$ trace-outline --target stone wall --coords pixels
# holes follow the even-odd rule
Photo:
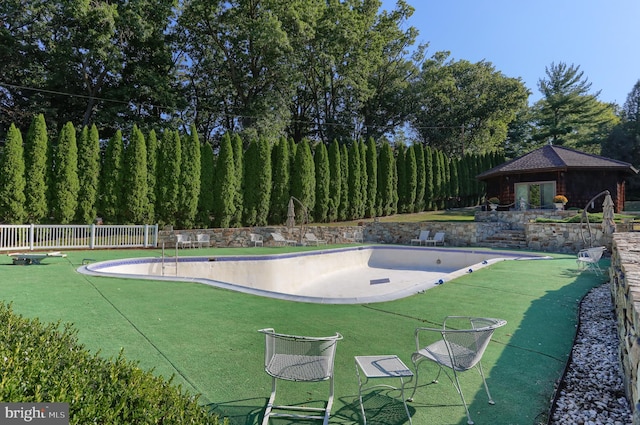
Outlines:
[[[544,218],[552,220],[563,220],[569,217],[573,217],[579,213],[575,210],[535,210],[516,211],[476,211],[474,219],[477,222],[493,222],[508,223],[511,227],[511,229],[523,229],[526,223],[534,222],[538,218]]]
[[[345,237],[345,233],[353,233],[355,229],[362,231],[364,242],[391,244],[410,244],[411,239],[417,238],[420,230],[429,230],[432,237],[437,232],[446,232],[445,242],[447,246],[467,247],[482,246],[485,239],[502,231],[513,229],[514,225],[512,221],[442,222],[428,222],[401,223],[391,222],[367,222],[358,227],[350,226],[310,226],[305,228],[304,232],[313,232],[317,238],[325,240],[330,244],[340,244],[354,242]],[[585,246],[583,236],[588,239],[589,233],[586,226],[574,223],[543,223],[525,222],[520,227],[527,240],[527,249],[538,251],[566,253],[576,253]],[[211,246],[224,247],[237,247],[250,246],[250,233],[256,233],[263,236],[265,246],[275,246],[270,232],[279,232],[287,239],[301,241],[300,227],[291,228],[283,226],[212,229],[196,229],[184,231],[175,231],[170,227],[159,231],[159,243],[170,247],[175,245],[175,233],[188,234],[193,241],[200,232],[210,235]],[[590,225],[593,240],[592,245],[611,247],[611,236],[604,235],[599,224]]]
[[[638,379],[638,371],[640,367],[640,233],[614,233],[611,263],[609,271],[612,284],[612,294],[617,320],[617,325],[620,341],[619,354],[624,376],[625,391],[633,411],[633,425],[640,425],[640,383]]]

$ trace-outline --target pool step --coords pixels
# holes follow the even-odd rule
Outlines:
[[[483,240],[481,246],[497,248],[504,248],[527,249],[527,243],[525,234],[523,230],[503,230]]]

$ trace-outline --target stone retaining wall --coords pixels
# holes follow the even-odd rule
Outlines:
[[[437,232],[445,232],[445,242],[447,246],[469,247],[482,246],[485,239],[503,230],[513,229],[513,223],[508,221],[498,222],[485,221],[473,222],[464,221],[458,222],[433,222],[402,223],[388,222],[367,222],[358,227],[350,226],[308,226],[303,232],[313,232],[318,239],[326,240],[330,244],[342,244],[354,241],[344,237],[346,233],[352,233],[356,230],[362,231],[364,242],[391,244],[410,244],[411,239],[417,238],[420,230],[429,230],[432,237]],[[528,222],[521,225],[527,241],[527,249],[546,252],[575,253],[586,246],[582,237],[589,238],[588,226],[573,223],[538,223]],[[175,245],[175,234],[179,233],[189,235],[194,241],[197,234],[204,233],[210,236],[211,246],[224,247],[237,247],[250,246],[250,233],[256,233],[263,236],[265,246],[275,246],[270,232],[279,232],[287,239],[301,241],[300,227],[291,228],[283,226],[212,229],[195,229],[184,231],[175,231],[169,227],[159,231],[159,243],[170,247]],[[600,224],[591,224],[592,246],[604,245],[611,249],[611,236],[603,234]]]
[[[640,383],[638,379],[638,371],[640,367],[640,233],[616,233],[613,238],[611,265],[609,272],[612,284],[612,294],[617,320],[617,327],[620,339],[619,354],[624,376],[625,391],[633,412],[633,425],[640,425]]]

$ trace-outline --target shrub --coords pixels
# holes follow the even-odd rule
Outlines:
[[[15,402],[69,402],[69,424],[86,424],[90,423],[111,424],[157,423],[170,424],[219,424],[218,418],[208,413],[204,407],[197,404],[198,397],[188,395],[170,381],[142,370],[134,363],[125,360],[121,352],[117,359],[108,360],[88,352],[77,340],[77,332],[68,324],[45,324],[36,319],[26,319],[13,313],[11,306],[0,302],[0,361],[3,372],[0,381],[0,400]]]

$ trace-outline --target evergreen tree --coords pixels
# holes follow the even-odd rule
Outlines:
[[[119,218],[121,202],[120,196],[124,147],[121,133],[119,129],[108,141],[105,153],[100,179],[99,208],[99,213],[105,222],[115,224],[119,223]]]
[[[458,205],[459,199],[459,180],[458,161],[454,158],[450,158],[449,162],[450,180],[449,189],[451,200],[451,206],[453,207]]]
[[[369,189],[368,185],[369,183],[367,171],[366,145],[362,139],[356,143],[358,143],[358,147],[360,154],[360,179],[362,183],[361,193],[360,208],[359,206],[357,217],[361,218],[366,216],[366,212],[369,195]]]
[[[71,122],[67,122],[62,128],[59,136],[57,145],[53,155],[53,187],[51,203],[52,209],[52,215],[56,223],[63,224],[68,224],[72,222],[76,215],[79,188],[78,173],[78,151],[76,139],[76,130]]]
[[[147,150],[144,136],[135,124],[134,124],[129,142],[126,147],[123,155],[122,192],[122,222],[128,224],[144,224],[148,219],[149,212],[147,194],[148,193],[147,178]]]
[[[377,188],[377,150],[375,142],[373,138],[369,138],[366,149],[366,161],[367,181],[368,179],[367,188],[368,194],[367,198],[365,216],[368,217],[374,217],[376,214]]]
[[[281,138],[276,144],[272,151],[272,191],[270,201],[270,209],[269,222],[273,224],[280,224],[285,222],[290,194],[289,184],[290,174],[289,144],[286,138]]]
[[[152,129],[149,133],[146,140],[147,152],[147,190],[148,188],[147,199],[149,204],[148,208],[149,222],[152,223],[156,221],[156,214],[155,210],[156,202],[156,188],[157,170],[158,142],[156,132]]]
[[[244,204],[243,224],[246,226],[263,226],[267,224],[272,186],[271,165],[271,155],[269,143],[263,136],[259,140],[253,139],[244,155],[244,188],[243,192]]]
[[[315,176],[313,159],[310,148],[308,139],[303,139],[297,144],[294,168],[291,177],[291,189],[292,195],[300,201],[305,207],[309,215],[309,220],[312,220],[313,208],[315,204]]]
[[[178,222],[181,227],[186,229],[191,228],[195,225],[201,181],[200,178],[201,171],[200,156],[200,144],[198,134],[195,125],[191,125],[191,133],[185,136],[182,145],[182,156],[180,190],[180,205],[178,211]]]
[[[378,191],[377,195],[378,209],[377,216],[387,216],[392,214],[396,207],[395,203],[396,189],[394,178],[394,172],[395,166],[393,152],[389,143],[385,140],[382,144],[380,150],[378,164]]]
[[[256,182],[257,184],[258,196],[256,206],[256,225],[265,227],[268,223],[268,218],[272,189],[272,177],[271,154],[271,146],[266,137],[261,137],[258,142],[258,157]]]
[[[442,177],[440,157],[440,151],[436,149],[432,149],[431,152],[432,163],[433,177],[433,185],[432,208],[434,210],[438,210],[441,208],[442,190]]]
[[[90,129],[86,126],[82,130],[78,145],[78,176],[79,184],[77,222],[88,224],[94,222],[97,214],[97,201],[98,187],[100,172],[100,144],[98,130],[94,123]]]
[[[458,164],[457,166],[458,172],[459,191],[459,195],[461,202],[461,206],[466,207],[471,206],[469,199],[469,182],[470,178],[469,171],[468,158],[468,154],[465,155],[457,160]]]
[[[406,166],[405,155],[406,149],[403,144],[399,144],[396,148],[396,171],[398,182],[397,180],[398,206],[398,210],[400,213],[404,213],[408,212],[408,192],[407,185]]]
[[[227,132],[222,138],[220,142],[220,147],[215,167],[214,190],[213,194],[214,202],[214,227],[228,228],[236,214],[237,184],[238,186],[237,176],[233,154],[233,149],[230,136]]]
[[[235,214],[231,222],[231,226],[236,227],[242,226],[242,218],[244,207],[244,151],[242,137],[236,133],[231,137],[231,142],[233,151],[234,167],[236,174],[235,179],[236,183],[234,196]]]
[[[165,130],[158,147],[157,177],[156,184],[157,191],[156,196],[156,215],[160,223],[165,224],[175,224],[175,219],[179,207],[181,170],[182,162],[182,151],[181,140],[177,131]]]
[[[426,146],[424,149],[425,167],[425,210],[434,210],[434,196],[435,190],[434,186],[435,182],[435,178],[433,160],[433,155],[432,151],[430,147]]]
[[[413,212],[420,212],[425,210],[425,205],[426,173],[424,151],[421,144],[417,143],[411,146],[415,158],[416,166],[416,194],[414,208]]]
[[[46,219],[48,211],[47,192],[47,161],[49,146],[46,123],[43,114],[38,114],[33,119],[28,131],[25,146],[25,176],[26,184],[25,191],[26,201],[25,205],[27,217],[26,219],[31,223],[39,223]]]
[[[348,189],[349,209],[348,218],[354,220],[362,217],[359,214],[363,208],[362,199],[362,186],[360,159],[361,159],[358,141],[353,141],[349,149],[348,158],[349,171],[348,182]]]
[[[214,183],[214,156],[212,146],[207,142],[201,145],[201,153],[200,158],[201,162],[200,185],[200,192],[198,202],[198,214],[197,221],[199,225],[207,228],[212,225],[211,216],[212,218],[214,203],[213,199]]]
[[[315,196],[316,200],[314,212],[314,217],[317,222],[326,222],[328,215],[330,195],[330,174],[328,154],[326,146],[322,143],[318,143],[315,150],[314,155],[315,171],[316,185]]]
[[[11,124],[9,128],[5,142],[4,147],[0,152],[0,222],[4,222],[12,224],[22,224],[27,216],[25,206],[26,201],[25,192],[26,183],[25,178],[25,168],[23,142],[22,135],[15,125]]]
[[[405,166],[405,186],[406,212],[413,212],[415,208],[415,204],[417,187],[417,167],[415,153],[411,147],[405,150],[404,158]]]
[[[328,208],[328,221],[333,222],[338,219],[338,211],[341,203],[342,181],[343,180],[342,173],[340,147],[339,143],[335,140],[330,145],[328,154],[329,156],[329,172],[330,176],[329,187],[329,194],[330,196]]]
[[[350,172],[349,167],[349,153],[346,145],[340,145],[340,172],[341,176],[340,187],[340,202],[338,208],[338,220],[343,221],[348,220],[349,216],[350,201],[349,196],[349,176]]]

